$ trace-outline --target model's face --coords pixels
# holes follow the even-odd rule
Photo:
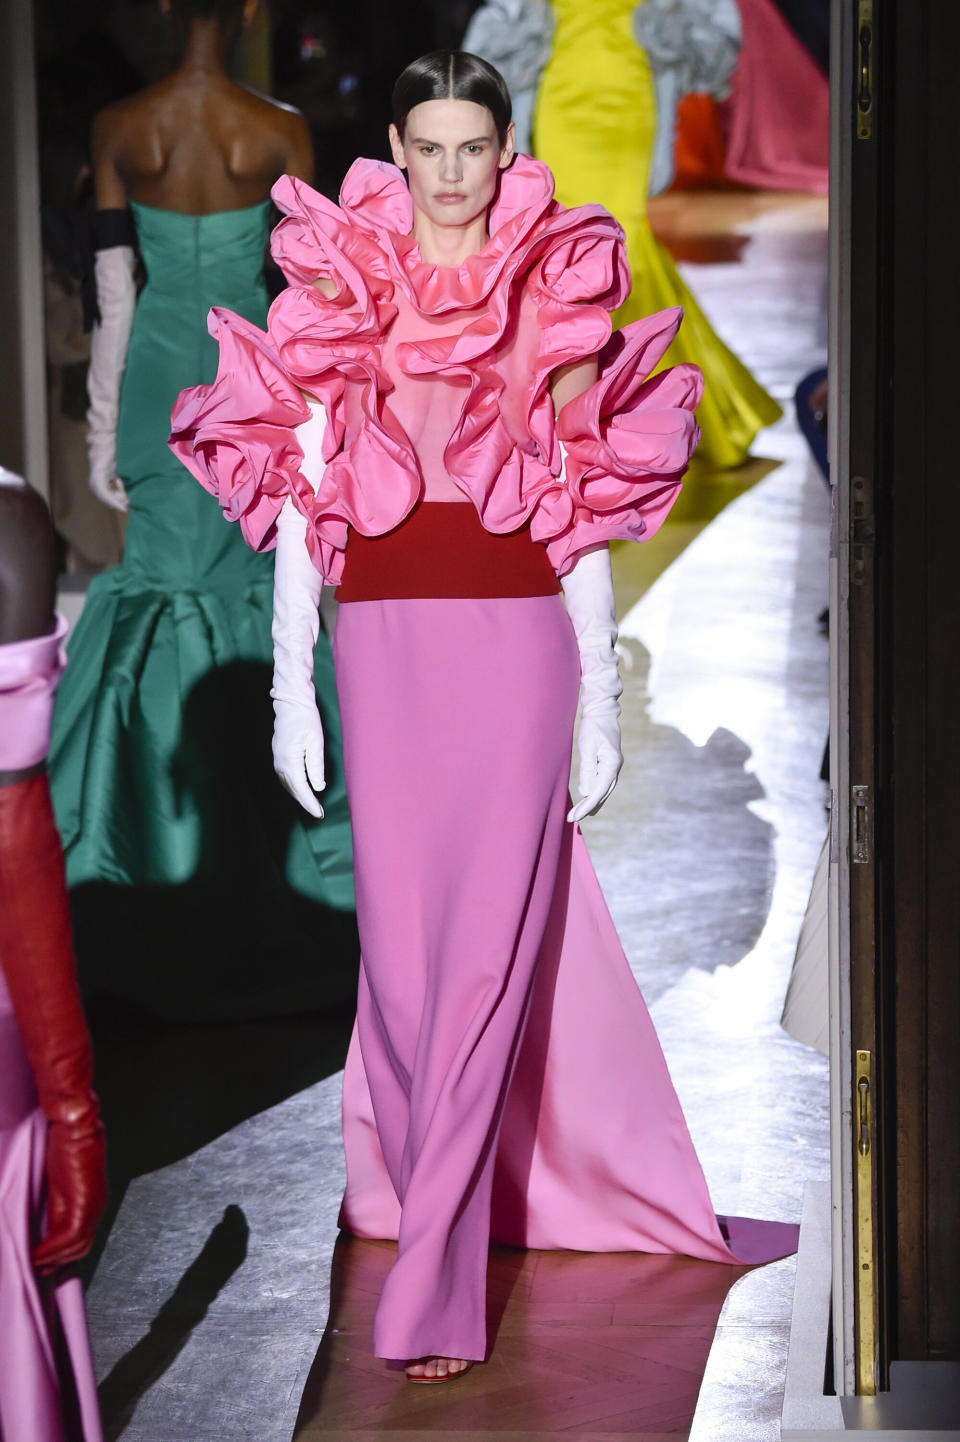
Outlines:
[[[500,146],[492,113],[485,107],[466,100],[440,99],[420,103],[409,112],[402,141],[394,125],[390,127],[390,143],[396,165],[407,170],[412,204],[436,225],[464,226],[486,211],[494,197],[498,171],[508,165],[513,155],[513,125],[509,127],[504,146]]]

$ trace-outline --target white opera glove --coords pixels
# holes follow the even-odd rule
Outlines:
[[[129,504],[123,484],[116,471],[116,439],[120,392],[136,302],[134,274],[135,256],[131,246],[119,245],[96,251],[94,259],[98,305],[100,319],[93,327],[87,385],[89,398],[87,443],[89,462],[89,487],[98,498],[113,509],[126,512]]]
[[[273,684],[271,690],[275,716],[272,747],[274,768],[282,784],[307,812],[320,819],[324,813],[316,794],[324,789],[324,739],[314,683],[314,652],[319,632],[319,606],[323,579],[313,564],[306,547],[306,520],[288,497],[277,520],[272,629],[274,656]],[[301,472],[315,490],[323,473],[322,440],[326,425],[325,411],[319,402],[309,401],[311,416],[294,430],[305,456]]]
[[[576,822],[586,815],[596,813],[612,791],[623,763],[619,725],[621,684],[616,651],[617,630],[610,556],[608,546],[581,555],[571,571],[560,579],[567,608],[577,640],[581,664],[580,719],[577,741],[580,761],[579,788],[581,798],[568,813],[567,821]]]

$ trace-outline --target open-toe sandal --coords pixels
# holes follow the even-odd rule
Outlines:
[[[467,1365],[455,1373],[447,1373],[441,1376],[413,1376],[407,1370],[405,1374],[408,1382],[419,1385],[436,1385],[454,1381],[466,1375],[474,1365],[472,1361],[467,1361]]]

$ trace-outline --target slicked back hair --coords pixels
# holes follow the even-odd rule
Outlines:
[[[402,141],[408,113],[417,105],[434,99],[462,99],[483,106],[492,113],[501,147],[505,140],[512,113],[512,104],[508,88],[500,73],[485,60],[468,52],[456,50],[438,50],[424,55],[407,66],[395,83],[392,99],[393,120]]]

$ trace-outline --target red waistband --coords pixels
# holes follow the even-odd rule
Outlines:
[[[399,526],[382,536],[366,537],[352,527],[348,535],[342,579],[335,594],[339,602],[416,598],[515,598],[557,594],[562,589],[544,547],[531,539],[528,525],[509,534],[494,534],[484,529],[473,503],[420,502]]]

